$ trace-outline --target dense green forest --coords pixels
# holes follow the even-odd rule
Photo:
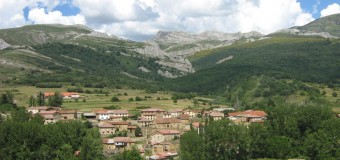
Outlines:
[[[301,106],[285,104],[278,104],[265,107],[268,114],[266,122],[263,124],[238,125],[234,124],[227,119],[219,121],[206,120],[207,125],[200,127],[199,131],[195,130],[190,131],[181,136],[180,153],[181,160],[196,160],[200,159],[211,160],[243,159],[272,158],[280,159],[295,158],[299,158],[317,160],[327,159],[327,160],[340,158],[340,119],[335,117],[329,107],[311,104],[301,105]]]

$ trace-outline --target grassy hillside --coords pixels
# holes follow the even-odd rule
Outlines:
[[[299,29],[308,31],[319,32],[327,32],[334,36],[340,37],[340,14],[334,14],[336,15],[332,15],[325,17],[324,17],[312,22],[311,23],[301,27],[296,27]]]
[[[127,56],[121,55],[120,48],[111,47],[112,52],[107,52],[77,45],[56,43],[48,43],[45,44],[33,46],[35,51],[24,49],[16,50],[8,50],[0,51],[0,58],[6,61],[7,63],[1,65],[0,71],[4,74],[5,83],[16,84],[24,84],[28,85],[47,84],[74,84],[91,87],[97,87],[101,88],[106,86],[115,87],[141,87],[141,88],[152,85],[151,82],[155,80],[160,80],[163,78],[156,73],[159,67],[153,59],[139,56],[135,53],[131,52],[125,52],[131,56]],[[138,69],[141,66],[148,68],[150,71],[149,73],[143,72]],[[17,70],[17,72],[12,72],[6,73],[10,67],[13,70]],[[144,83],[140,83],[142,79]]]
[[[324,98],[322,86],[308,84],[322,84],[331,86],[335,90],[339,87],[340,79],[340,40],[335,39],[333,40],[314,37],[275,37],[250,43],[236,44],[226,47],[210,50],[202,51],[190,57],[190,59],[197,72],[193,74],[170,81],[172,89],[183,92],[196,92],[206,94],[218,94],[223,96],[227,102],[232,102],[236,103],[237,101],[252,102],[260,101],[272,97],[285,97],[285,99],[294,102],[304,102],[310,98],[314,99],[320,97]],[[330,91],[327,95],[331,95]],[[332,101],[336,104],[340,103]]]

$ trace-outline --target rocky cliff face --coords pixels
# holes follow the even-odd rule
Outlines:
[[[174,68],[178,70],[180,74],[168,76],[172,73],[163,74],[166,72],[159,72],[159,74],[172,78],[190,73],[195,72],[191,64],[188,60],[187,57],[197,52],[202,50],[220,47],[229,45],[239,40],[243,39],[247,41],[251,41],[262,37],[261,33],[256,32],[242,33],[225,33],[213,31],[204,32],[199,34],[191,34],[183,32],[169,32],[159,31],[153,39],[145,42],[145,48],[139,48],[134,50],[141,54],[151,57],[160,59],[156,62],[163,66],[170,68]]]

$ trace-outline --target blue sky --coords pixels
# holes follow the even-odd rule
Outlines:
[[[78,24],[82,24],[99,31],[125,38],[140,41],[150,39],[159,31],[182,31],[192,33],[198,33],[211,30],[225,32],[242,32],[257,31],[265,34],[289,27],[306,24],[320,17],[326,16],[331,14],[340,13],[340,0],[20,0],[12,1],[0,0],[0,28],[7,28],[18,27],[30,24],[51,24],[58,23],[67,25]]]

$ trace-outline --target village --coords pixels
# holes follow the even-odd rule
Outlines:
[[[200,109],[173,109],[167,110],[161,109],[156,106],[140,110],[140,113],[136,114],[129,113],[129,110],[123,109],[110,110],[108,109],[97,109],[87,112],[81,112],[75,109],[64,109],[63,107],[41,106],[27,107],[28,112],[34,115],[38,114],[44,118],[44,125],[52,124],[61,121],[78,120],[90,122],[92,126],[97,128],[102,136],[103,152],[106,156],[116,154],[134,147],[139,150],[140,154],[147,159],[154,160],[163,159],[178,158],[178,154],[181,135],[190,130],[196,130],[199,132],[199,128],[205,125],[207,119],[216,121],[224,119],[228,119],[237,125],[248,125],[252,123],[264,123],[267,115],[264,111],[256,110],[237,111],[233,108],[214,108],[210,110]],[[78,99],[80,95],[74,92],[62,92],[63,100],[70,99]],[[53,93],[44,93],[46,98],[53,95]]]

